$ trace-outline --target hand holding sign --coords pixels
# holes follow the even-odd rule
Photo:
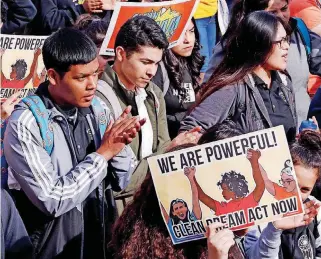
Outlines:
[[[228,229],[218,230],[223,227],[224,227],[224,224],[220,223],[213,223],[207,227],[206,235],[207,239],[208,253],[208,258],[211,259],[227,259],[229,250],[235,243],[234,239],[234,235],[232,231]]]
[[[2,102],[1,109],[1,119],[5,119],[9,117],[14,109],[14,106],[22,99],[18,97],[21,95],[21,91],[18,91],[12,95],[3,103]]]
[[[301,226],[308,225],[313,221],[315,217],[318,213],[321,204],[316,202],[312,200],[310,201],[305,203],[304,205],[305,213],[300,215],[295,216],[290,218],[286,218],[279,220],[273,222],[274,227],[278,229],[284,230],[296,228]]]

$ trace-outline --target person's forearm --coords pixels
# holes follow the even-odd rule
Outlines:
[[[195,181],[191,180],[190,181],[192,193],[192,197],[193,211],[195,216],[198,220],[201,219],[202,215],[200,206],[198,193],[198,189],[195,183]]]
[[[259,258],[261,259],[274,258],[278,258],[279,248],[281,244],[281,238],[282,230],[276,229],[270,222],[265,229],[260,233],[257,228],[254,228],[247,233],[245,237],[245,251],[247,259],[255,259]]]

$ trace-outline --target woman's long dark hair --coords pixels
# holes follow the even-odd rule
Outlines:
[[[191,19],[194,25],[195,39],[195,44],[191,56],[187,57],[182,57],[176,54],[170,49],[166,49],[164,53],[164,59],[163,59],[171,84],[174,88],[178,90],[182,88],[183,73],[184,69],[188,69],[190,73],[192,78],[193,88],[198,90],[199,86],[200,74],[200,70],[204,63],[204,57],[200,55],[200,50],[199,35],[194,18]]]
[[[270,53],[273,48],[273,42],[277,33],[278,27],[280,24],[287,28],[283,20],[270,13],[263,11],[255,11],[245,17],[233,33],[227,40],[224,45],[225,53],[222,61],[214,71],[211,77],[205,86],[201,88],[199,104],[201,102],[214,92],[225,86],[235,83],[243,79],[247,74],[252,73],[254,69],[260,65],[264,64]]]

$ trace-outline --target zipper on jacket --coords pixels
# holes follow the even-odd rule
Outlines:
[[[84,245],[84,227],[83,208],[82,203],[80,203],[81,209],[81,230],[82,228],[81,235],[81,242],[80,259],[83,259]],[[73,157],[73,161],[75,157],[77,161],[76,151],[75,153],[75,151],[74,142],[72,141],[71,134],[69,126],[67,119],[63,116],[59,117],[58,121],[63,121],[66,123],[67,127],[68,134],[69,140],[71,142],[71,146]],[[74,164],[74,160],[73,163],[74,167],[75,166]]]

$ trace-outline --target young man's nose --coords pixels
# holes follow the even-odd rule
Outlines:
[[[151,78],[154,77],[157,71],[158,65],[156,64],[152,64],[154,65],[149,66],[146,71],[146,73],[150,79]]]
[[[93,76],[89,76],[88,84],[87,86],[87,90],[91,90],[96,89],[97,85],[97,80],[96,76],[91,75]]]

